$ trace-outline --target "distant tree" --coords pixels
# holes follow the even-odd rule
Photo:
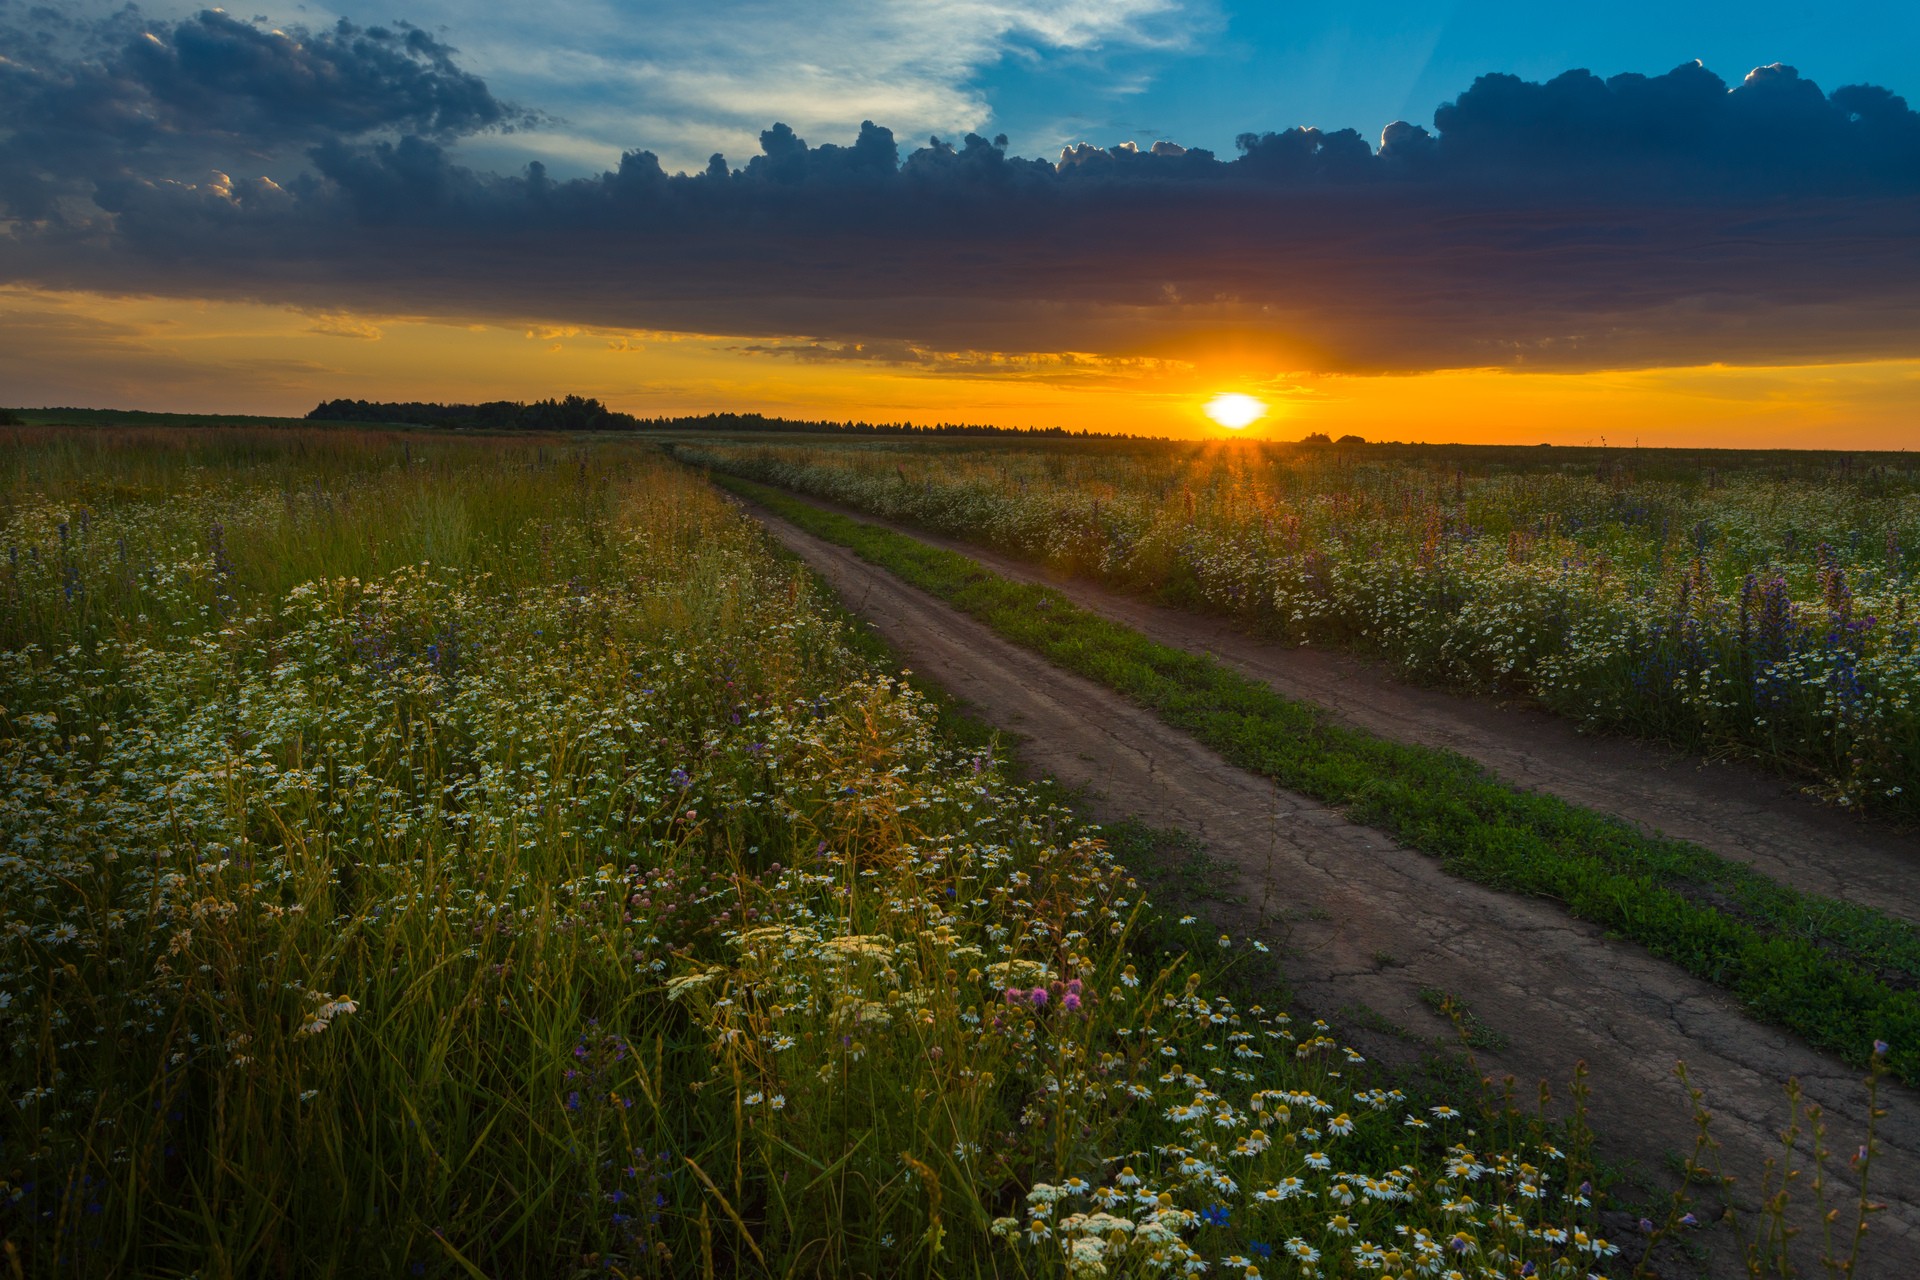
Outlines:
[[[448,404],[409,402],[372,402],[342,399],[324,402],[306,415],[309,420],[390,423],[492,430],[565,431],[588,430],[633,430],[641,424],[632,415],[612,411],[597,400],[571,394],[560,400],[544,400],[529,404],[513,401],[498,401],[475,404]]]
[[[11,426],[24,425],[24,421],[17,412],[9,409],[0,409],[0,425]]]
[[[1060,427],[1013,427],[960,423],[927,424],[791,419],[752,413],[717,412],[694,416],[640,418],[609,409],[598,400],[570,394],[562,398],[531,402],[498,401],[479,404],[450,404],[339,399],[323,402],[305,416],[308,420],[419,425],[503,431],[710,431],[723,433],[774,432],[875,436],[938,436],[1127,439],[1126,433],[1071,430]]]
[[[1321,445],[1331,444],[1332,440],[1325,432],[1312,432],[1301,439],[1300,444]]]
[[[1364,437],[1354,434],[1346,434],[1332,442],[1337,445],[1363,445],[1367,443]]]

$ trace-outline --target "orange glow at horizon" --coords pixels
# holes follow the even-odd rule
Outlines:
[[[838,420],[981,423],[1194,438],[1219,435],[1219,428],[1193,414],[1230,377],[1267,413],[1234,430],[1245,439],[1293,439],[1310,432],[1412,442],[1901,449],[1915,444],[1912,406],[1920,400],[1920,358],[1788,367],[1695,367],[1565,373],[1472,369],[1398,375],[1249,374],[1179,362],[1046,353],[977,353],[965,360],[906,362],[804,358],[763,339],[608,329],[549,323],[480,323],[304,310],[263,304],[106,296],[0,286],[0,382],[7,407],[58,406],[298,416],[325,399],[477,401],[582,394],[644,417],[731,411]]]

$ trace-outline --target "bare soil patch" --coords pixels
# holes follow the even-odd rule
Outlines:
[[[1607,1156],[1661,1181],[1671,1158],[1691,1151],[1690,1111],[1671,1068],[1683,1059],[1706,1094],[1723,1169],[1738,1179],[1735,1201],[1751,1199],[1789,1113],[1781,1082],[1796,1076],[1825,1111],[1842,1168],[1866,1122],[1860,1072],[1746,1016],[1725,994],[1541,901],[1501,893],[1448,875],[1434,859],[1240,768],[1106,689],[1063,671],[841,548],[756,509],[772,533],[816,570],[918,670],[973,706],[988,721],[1023,735],[1025,765],[1086,793],[1097,820],[1135,816],[1200,837],[1225,868],[1220,925],[1285,944],[1285,974],[1303,1008],[1324,1014],[1340,1009],[1346,1038],[1380,1061],[1410,1063],[1455,1036],[1435,997],[1446,992],[1473,1010],[1483,1070],[1563,1085],[1580,1059],[1593,1069],[1592,1117]],[[1452,747],[1511,777],[1497,760],[1535,768],[1530,782],[1595,807],[1659,826],[1738,858],[1724,837],[1708,841],[1724,812],[1707,802],[1738,767],[1680,768],[1637,745],[1584,738],[1548,717],[1487,707],[1421,689],[1380,689],[1362,666],[1326,655],[1271,649],[1216,623],[1073,583],[1047,580],[1079,601],[1168,643],[1207,651],[1253,675],[1271,668],[1279,691],[1320,702],[1379,734]],[[1728,792],[1725,811],[1755,850],[1745,858],[1800,887],[1896,909],[1860,893],[1848,868],[1854,823],[1815,811],[1777,782],[1767,801]],[[1874,1189],[1889,1208],[1874,1218],[1867,1278],[1920,1275],[1920,1114],[1912,1091],[1887,1085]],[[1772,804],[1811,832],[1829,824],[1823,844],[1837,886],[1778,873],[1762,856],[1798,864],[1795,836],[1763,838]],[[1701,1269],[1713,1275],[1740,1273],[1721,1233],[1702,1233],[1719,1247]],[[957,547],[1008,576],[1039,579],[1033,568]],[[1902,865],[1898,846],[1865,846],[1886,861],[1885,875]],[[1610,767],[1629,779],[1626,807],[1606,783]],[[1679,802],[1660,795],[1659,777],[1688,792]],[[1509,715],[1538,737],[1498,728]]]

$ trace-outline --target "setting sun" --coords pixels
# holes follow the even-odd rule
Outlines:
[[[1204,406],[1204,412],[1214,421],[1224,427],[1237,430],[1245,427],[1267,414],[1268,407],[1265,403],[1248,395],[1236,393],[1223,393],[1215,397]]]

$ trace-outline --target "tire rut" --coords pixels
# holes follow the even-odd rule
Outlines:
[[[1740,760],[1706,760],[1645,739],[1584,732],[1566,718],[1533,708],[1412,685],[1391,676],[1382,664],[1335,651],[1265,642],[1223,618],[1161,605],[962,541],[878,518],[845,506],[795,494],[805,501],[967,556],[1009,579],[1053,587],[1078,605],[1166,645],[1211,657],[1289,698],[1318,706],[1342,723],[1398,742],[1442,748],[1470,758],[1511,786],[1543,792],[1626,821],[1643,832],[1687,840],[1801,891],[1851,902],[1920,925],[1920,834],[1895,831],[1855,813],[1811,798],[1780,777]]]
[[[1377,1060],[1407,1064],[1455,1034],[1420,994],[1436,988],[1461,998],[1502,1047],[1479,1052],[1482,1071],[1563,1086],[1581,1059],[1592,1068],[1590,1112],[1603,1155],[1661,1182],[1668,1157],[1693,1149],[1689,1105],[1671,1069],[1684,1059],[1711,1110],[1721,1169],[1737,1178],[1734,1201],[1750,1202],[1789,1115],[1781,1083],[1793,1076],[1826,1112],[1833,1148],[1850,1152],[1867,1124],[1859,1071],[1745,1015],[1726,994],[1542,901],[1505,894],[1447,874],[1437,860],[1242,769],[1104,687],[1059,669],[958,611],[855,556],[749,503],[750,511],[876,629],[912,667],[976,709],[989,722],[1024,736],[1020,757],[1028,768],[1086,792],[1096,821],[1134,816],[1187,830],[1230,867],[1233,884],[1220,886],[1243,903],[1216,917],[1221,926],[1278,940],[1292,992],[1304,1008],[1326,1016],[1360,1004],[1375,1015],[1343,1028],[1350,1043]],[[1886,1084],[1873,1191],[1889,1208],[1874,1217],[1863,1278],[1920,1275],[1920,1125],[1912,1091]],[[1712,1275],[1745,1274],[1716,1231]]]

